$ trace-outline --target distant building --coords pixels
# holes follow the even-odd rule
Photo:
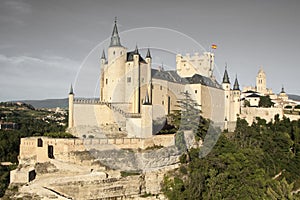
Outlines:
[[[16,123],[10,122],[6,122],[0,121],[0,130],[14,130],[19,128],[18,124]]]

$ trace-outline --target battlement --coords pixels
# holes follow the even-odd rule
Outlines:
[[[205,52],[202,54],[200,56],[198,52],[197,52],[193,54],[195,55],[191,55],[188,53],[184,56],[180,54],[177,54],[176,59],[176,63],[177,73],[182,77],[191,77],[196,74],[199,74],[206,77],[211,77],[213,76],[214,62],[214,54],[211,52]]]
[[[101,102],[99,98],[75,98],[74,100],[74,104],[94,104],[105,105],[105,102]]]

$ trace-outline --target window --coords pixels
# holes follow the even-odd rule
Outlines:
[[[106,84],[108,84],[108,79],[106,79]]]
[[[195,94],[197,94],[197,90],[195,90]]]
[[[164,105],[164,101],[162,101],[162,105]]]
[[[113,55],[115,55],[115,51],[113,51]]]
[[[144,83],[144,78],[142,78],[142,83]]]
[[[38,147],[43,147],[43,141],[40,137],[38,140]]]
[[[127,83],[130,83],[131,81],[131,77],[127,77]]]
[[[121,51],[120,54],[121,55],[124,53]]]
[[[162,86],[160,86],[160,90],[162,90]]]

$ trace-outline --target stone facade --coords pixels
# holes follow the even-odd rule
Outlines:
[[[178,109],[177,101],[184,98],[183,92],[188,92],[194,101],[198,104],[203,116],[210,119],[218,124],[224,124],[220,126],[223,130],[225,123],[229,123],[236,122],[237,116],[240,110],[239,94],[239,87],[234,91],[229,87],[225,89],[215,79],[213,75],[214,65],[214,55],[212,52],[196,53],[191,57],[188,53],[185,57],[179,54],[176,57],[176,70],[172,71],[166,71],[162,68],[157,70],[152,68],[152,59],[149,48],[145,57],[141,56],[137,46],[134,51],[128,51],[126,47],[122,46],[118,32],[117,25],[115,22],[110,45],[107,52],[103,51],[100,64],[100,95],[99,99],[90,100],[86,99],[76,99],[71,91],[69,98],[69,107],[70,111],[69,115],[70,129],[76,130],[77,126],[90,126],[94,127],[113,126],[120,130],[128,137],[148,138],[157,133],[153,129],[153,123],[166,118],[165,116],[173,111]],[[74,133],[76,136],[81,134]]]

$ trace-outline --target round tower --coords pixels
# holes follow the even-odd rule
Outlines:
[[[126,57],[127,51],[126,53],[126,48],[121,45],[120,39],[117,27],[117,22],[115,18],[115,20],[113,30],[111,37],[111,41],[108,50],[107,60],[105,60],[105,66],[108,65],[105,68],[103,83],[103,96],[102,101],[113,102],[124,102],[125,100],[125,69]],[[103,60],[100,61],[104,61],[104,58]]]
[[[101,58],[100,74],[100,101],[104,101],[103,92],[104,82],[104,78],[105,74],[103,73],[106,71],[104,71],[106,60],[105,51],[103,50]]]
[[[240,90],[238,81],[237,76],[236,76],[232,92],[233,101],[231,107],[232,105],[231,120],[232,121],[237,121],[237,118],[240,113],[240,111],[241,103],[240,105],[241,92]]]
[[[222,87],[224,90],[224,120],[225,122],[229,121],[230,115],[230,97],[231,99],[230,92],[230,82],[227,70],[227,66],[226,64],[225,69],[222,83]]]
[[[74,126],[74,97],[73,88],[71,84],[68,101],[69,106],[68,104],[69,111],[67,112],[69,113],[68,120],[68,128],[73,128]]]
[[[147,70],[147,76],[148,86],[147,91],[149,95],[149,100],[151,104],[152,102],[152,77],[151,73],[153,72],[151,72],[152,66],[152,57],[150,51],[150,49],[148,48],[145,60],[146,60],[148,69]]]

